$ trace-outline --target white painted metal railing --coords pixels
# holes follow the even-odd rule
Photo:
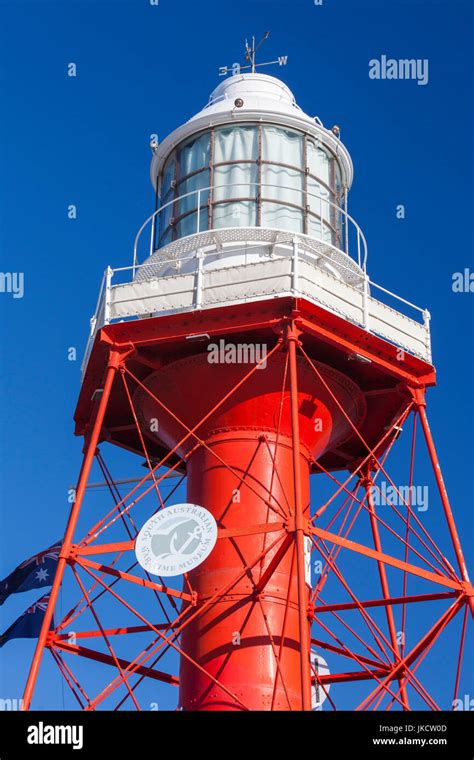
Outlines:
[[[298,295],[308,296],[330,310],[336,299],[346,304],[348,316],[355,301],[361,305],[351,310],[361,316],[349,317],[365,329],[400,344],[416,346],[413,352],[427,361],[431,360],[429,312],[370,280],[367,274],[362,271],[358,284],[348,284],[323,269],[321,261],[333,262],[322,253],[315,254],[301,247],[298,236],[294,236],[292,243],[278,243],[278,255],[260,256],[259,264],[267,267],[255,282],[278,281],[278,262],[288,263],[287,272],[290,276],[289,287],[269,291],[262,287],[261,295],[247,296],[246,287],[249,282],[244,273],[256,262],[247,263],[247,256],[257,244],[246,246],[239,249],[232,245],[219,251],[219,265],[216,269],[216,250],[206,251],[198,249],[187,255],[172,259],[171,263],[175,273],[164,276],[149,274],[142,280],[137,274],[150,268],[150,262],[112,269],[108,267],[104,274],[95,315],[91,321],[91,328],[83,364],[85,370],[97,331],[103,326],[125,319],[145,317],[153,313],[201,309],[210,288],[204,285],[205,277],[226,272],[226,255],[232,257],[232,264],[227,265],[232,270],[231,283],[233,288],[241,288],[242,295],[233,299],[239,301],[252,300],[253,298]],[[169,296],[186,278],[187,305],[169,305]],[[395,301],[397,309],[376,299],[374,295],[376,290]],[[235,260],[240,253],[242,265],[236,267]],[[404,314],[408,310],[415,313],[419,319]],[[224,301],[216,300],[213,305],[223,305]],[[136,288],[140,288],[140,294],[136,295]],[[159,305],[162,297],[165,306]]]
[[[232,196],[231,189],[241,187],[246,188],[253,187],[262,192],[261,202],[273,202],[277,205],[301,209],[302,213],[311,213],[320,223],[320,236],[308,233],[308,237],[333,245],[339,231],[341,235],[341,245],[334,244],[342,252],[352,257],[362,269],[366,272],[368,252],[365,236],[357,223],[345,208],[321,196],[299,188],[263,183],[246,182],[207,187],[191,191],[165,203],[146,219],[138,231],[134,242],[133,253],[133,267],[137,267],[139,263],[138,248],[148,227],[149,239],[146,246],[146,255],[151,257],[156,251],[156,232],[166,212],[173,207],[178,208],[183,200],[196,196],[196,203],[191,212],[196,214],[196,229],[187,234],[195,234],[205,231],[200,229],[201,225],[202,205],[207,206],[208,200],[203,205],[202,200],[206,195],[210,198],[216,190],[221,196],[218,201],[227,204],[237,203],[241,200]],[[308,209],[304,206],[293,206],[290,201],[279,200],[275,197],[264,198],[265,189],[290,192],[316,202],[315,208]],[[330,221],[331,213],[336,221],[334,227]],[[257,202],[256,196],[245,200]],[[325,233],[331,235],[331,241],[324,237]],[[215,209],[217,201],[210,201]],[[286,232],[298,232],[286,229]],[[213,227],[217,233],[219,228]]]

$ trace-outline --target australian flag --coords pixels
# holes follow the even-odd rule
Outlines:
[[[61,542],[58,542],[47,549],[34,555],[21,564],[8,576],[0,582],[0,606],[12,594],[52,585],[61,546]]]
[[[49,600],[50,595],[49,593],[43,596],[23,613],[0,637],[0,648],[8,641],[12,639],[23,638],[37,638],[40,632],[43,621]],[[51,625],[51,629],[55,626],[52,619]]]

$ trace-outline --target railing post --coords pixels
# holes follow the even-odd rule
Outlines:
[[[344,193],[344,202],[345,224],[345,251],[348,256],[349,254],[349,231],[348,208],[348,190],[345,186]]]
[[[369,279],[367,274],[364,275],[363,294],[363,325],[365,330],[370,331],[370,326],[369,303]]]
[[[292,273],[292,287],[294,291],[299,292],[299,246],[297,238],[293,238],[293,242]]]
[[[203,276],[204,254],[200,248],[196,253],[197,261],[196,284],[196,290],[195,305],[197,309],[202,308],[203,286]]]
[[[152,256],[154,252],[155,229],[157,215],[156,211],[152,218],[151,231],[150,242],[149,255]]]
[[[431,350],[430,322],[431,314],[426,308],[423,312],[423,320],[425,331],[425,336],[426,358],[429,362],[432,359]]]
[[[111,284],[113,273],[113,269],[108,265],[105,275],[105,292],[104,315],[104,324],[106,325],[110,323],[110,304],[111,288]]]

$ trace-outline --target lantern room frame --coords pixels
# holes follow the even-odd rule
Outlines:
[[[302,229],[292,231],[310,235],[309,217],[319,221],[331,231],[333,244],[344,249],[342,217],[347,215],[347,189],[337,177],[340,168],[335,154],[318,138],[301,129],[285,128],[280,124],[268,122],[264,125],[249,121],[235,124],[224,124],[197,132],[174,148],[168,157],[156,182],[156,212],[160,206],[169,206],[171,212],[168,225],[163,224],[157,235],[158,226],[154,230],[154,250],[178,239],[177,226],[186,217],[201,212],[198,232],[219,228],[214,225],[213,214],[215,206],[248,201],[256,204],[256,227],[262,227],[262,203],[279,204],[302,212]],[[215,157],[215,138],[216,130],[236,129],[253,127],[258,135],[257,143],[258,151],[256,158],[246,158],[216,162]],[[284,129],[302,137],[303,155],[303,165],[299,166],[265,159],[263,152],[263,128]],[[295,195],[301,195],[301,204],[278,200],[267,192],[276,186],[263,181],[263,169],[266,165],[286,169],[301,175],[301,189],[291,188]],[[215,191],[230,191],[229,183],[215,188],[215,169],[241,165],[257,167],[257,181],[241,182],[241,188],[247,185],[251,193],[235,192],[226,197],[217,199],[213,196]],[[177,157],[182,149],[205,135],[209,135],[209,162],[197,169],[181,176]],[[308,159],[308,140],[325,153],[329,161],[331,185],[310,171]],[[179,203],[184,199],[190,199],[191,193],[181,191],[183,183],[208,171],[208,181],[194,191],[198,205],[181,213]],[[327,204],[331,217],[330,223],[312,210],[311,205],[316,196],[309,190],[309,179],[323,186],[329,195],[328,199],[317,197],[321,202]],[[176,161],[176,172],[168,190],[163,189],[163,178],[171,160]],[[162,241],[171,231],[171,240]],[[339,222],[336,217],[336,210],[340,215]],[[205,201],[202,196],[208,196]]]

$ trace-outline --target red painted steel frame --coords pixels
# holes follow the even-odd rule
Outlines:
[[[440,465],[430,428],[426,412],[426,404],[425,395],[423,389],[413,389],[413,394],[415,403],[418,409],[430,457],[438,487],[450,534],[461,576],[466,585],[467,590],[471,588],[469,576],[455,522],[442,474]],[[474,598],[471,593],[469,600],[469,604],[472,616],[474,616]]]
[[[357,708],[378,709],[386,698],[387,708],[410,709],[409,692],[431,710],[438,707],[418,676],[419,666],[459,611],[473,606],[473,593],[426,416],[423,385],[434,377],[429,367],[413,363],[412,373],[396,366],[391,352],[378,339],[360,335],[352,326],[342,338],[340,321],[303,310],[268,321],[274,344],[266,358],[272,372],[266,374],[258,364],[243,372],[240,366],[214,367],[212,376],[201,353],[178,353],[183,339],[173,344],[174,357],[160,362],[160,350],[169,351],[171,333],[163,345],[146,324],[137,333],[130,322],[129,337],[121,342],[110,340],[117,330],[103,331],[100,340],[108,358],[101,396],[83,429],[86,434],[84,457],[48,606],[25,688],[23,709],[29,710],[44,649],[48,648],[81,708],[93,710],[121,689],[117,709],[130,703],[140,710],[136,691],[146,677],[180,689],[179,706],[185,710],[311,709],[311,685],[318,684],[336,709],[328,685],[368,681],[376,685]],[[164,581],[135,573],[135,559],[124,569],[117,566],[133,549],[137,527],[132,518],[132,507],[154,494],[156,511],[166,505],[160,491],[163,465],[187,473],[188,500],[203,505],[215,515],[219,530],[217,545],[208,559],[184,578],[182,591],[167,587]],[[394,530],[387,514],[373,503],[379,473],[395,488],[385,464],[402,425],[412,413],[420,419],[460,573],[459,578],[408,502],[400,495],[402,508],[391,505],[391,514],[404,523],[403,535]],[[382,409],[392,417],[375,430],[364,424],[358,386],[340,372],[341,362],[334,353],[338,372],[314,360],[314,338],[320,339],[325,361],[337,347],[346,357],[356,350],[371,357],[379,386],[384,375],[393,383],[382,392],[396,398]],[[97,448],[102,439],[114,441],[113,420],[119,413],[122,429],[136,430],[134,450],[140,449],[150,469],[125,497],[121,496]],[[94,457],[98,458],[115,504],[76,544],[75,533]],[[401,607],[403,635],[409,606],[447,601],[452,604],[407,652],[398,639],[393,610]],[[115,668],[117,675],[90,699],[62,655],[72,655]],[[381,598],[361,599],[341,563],[345,552],[364,559],[379,572]],[[69,563],[80,590],[79,600],[53,631],[49,631],[65,570]],[[320,650],[355,663],[358,668],[321,675],[309,664],[311,642]],[[310,518],[309,478],[311,467],[333,482],[334,494]],[[96,604],[104,595],[138,619],[139,625],[103,624]],[[149,595],[154,620],[158,604],[166,620],[154,623],[117,590],[129,584]],[[325,568],[312,591],[305,579],[305,542],[309,536]],[[151,641],[132,659],[117,656],[115,640],[149,632]],[[86,611],[91,614],[98,628],[79,631],[73,644],[63,632]],[[368,517],[373,547],[348,537],[363,515]],[[155,668],[162,657],[173,649],[180,659],[180,677]],[[195,395],[179,394],[177,381],[192,364]],[[342,587],[347,601],[324,601],[328,579]],[[403,574],[403,595],[391,596],[387,570]],[[435,586],[433,593],[407,593],[408,576]],[[374,380],[352,363],[347,366],[360,383],[369,383],[365,398],[370,400]],[[105,533],[121,521],[126,529],[126,541],[104,541]],[[237,308],[242,330],[262,330],[266,320],[249,319]],[[160,418],[160,442],[152,438],[146,423],[156,413]],[[457,696],[466,629],[464,617],[454,691]],[[382,531],[400,542],[400,552],[383,550]],[[333,474],[337,461],[345,462],[350,475],[342,482]],[[76,641],[102,639],[108,652],[93,650]],[[386,633],[371,612],[381,608],[385,611]],[[239,326],[230,322],[222,334],[238,339]],[[314,409],[323,421],[322,431],[315,432]],[[325,639],[311,637],[311,626],[326,633]],[[150,454],[163,444],[163,457]],[[348,634],[348,646],[341,638],[341,630]],[[126,425],[126,410],[133,423]],[[411,456],[413,465],[415,428]]]
[[[103,391],[90,437],[86,444],[86,452],[77,486],[75,498],[64,537],[48,605],[34,655],[23,698],[23,705],[25,710],[29,709],[38,672],[48,633],[51,625],[53,614],[67,561],[71,548],[72,542],[86,487],[97,445],[115,374],[124,355],[117,352],[111,352]]]
[[[380,559],[378,562],[378,569],[383,598],[386,602],[385,608],[392,649],[398,659],[400,654],[392,606],[388,603],[390,599],[390,594],[385,564]],[[375,549],[381,553],[382,547],[373,496],[372,489],[374,485],[371,475],[371,468],[375,463],[373,461],[368,463],[365,474],[362,479],[362,483],[366,490],[367,502],[369,508],[371,527]],[[404,709],[408,709],[408,701],[406,688],[402,677],[399,681]]]
[[[305,540],[308,533],[308,517],[303,500],[301,477],[301,472],[299,467],[300,455],[299,405],[298,390],[297,350],[298,334],[294,322],[288,329],[287,335],[290,371],[290,394],[293,446],[293,469],[296,543],[298,596],[300,659],[302,710],[311,710],[311,670],[309,657],[310,651],[310,629],[308,621],[308,608],[309,598],[305,575]]]

